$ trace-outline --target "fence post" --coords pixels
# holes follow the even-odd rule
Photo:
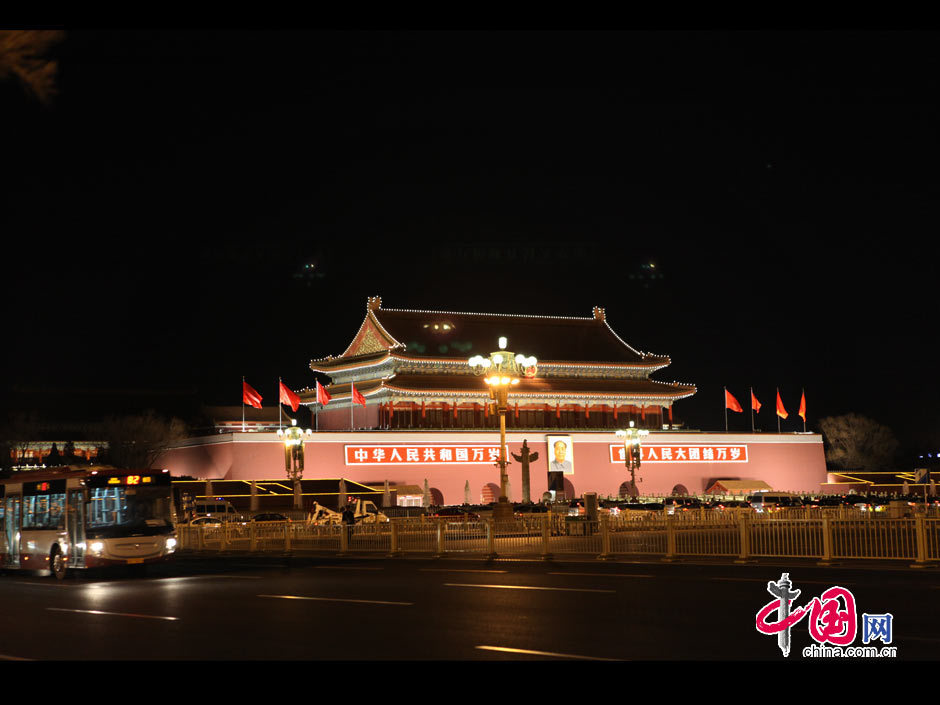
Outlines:
[[[927,558],[927,547],[926,514],[915,518],[914,522],[916,545],[916,562],[909,567],[916,568],[921,568],[925,567]]]
[[[399,548],[399,537],[398,533],[399,527],[397,522],[391,520],[390,525],[390,556],[396,557],[402,554]]]
[[[437,557],[441,557],[444,553],[444,525],[441,518],[439,516],[436,520],[437,550]]]
[[[495,549],[494,520],[491,516],[485,522],[487,538],[487,558],[495,558],[497,555]]]
[[[250,551],[255,552],[257,549],[256,522],[252,521],[249,523]]]
[[[739,555],[734,563],[748,563],[753,561],[749,558],[750,550],[750,534],[749,529],[751,524],[747,514],[741,514],[737,516],[739,532]]]
[[[601,553],[597,558],[601,560],[610,560],[610,543],[609,520],[609,515],[603,515],[599,517],[600,521],[601,543]]]
[[[291,552],[291,522],[285,522],[284,530],[285,544],[285,552]]]
[[[340,550],[339,555],[345,555],[348,551],[349,545],[349,525],[344,523],[338,524],[340,531]]]
[[[832,564],[832,530],[830,518],[824,516],[822,522],[823,556],[817,565],[827,566]]]
[[[662,560],[665,561],[672,561],[675,559],[676,547],[676,540],[674,522],[674,516],[666,515],[666,554]]]
[[[542,536],[542,556],[543,560],[549,560],[552,556],[549,551],[551,530],[551,525],[552,517],[551,513],[546,513],[542,518],[541,530]]]
[[[200,551],[204,550],[204,538],[205,526],[198,526],[196,530],[197,530],[198,539],[197,542],[197,547]]]

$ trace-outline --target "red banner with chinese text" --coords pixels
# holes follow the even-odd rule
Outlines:
[[[670,462],[674,463],[691,462],[707,462],[744,463],[748,462],[747,445],[684,445],[677,444],[673,445],[641,445],[641,462]],[[623,444],[610,444],[610,462],[619,464],[625,462],[624,448]]]
[[[461,465],[466,464],[492,464],[499,460],[500,445],[478,444],[442,445],[407,444],[381,445],[345,445],[345,465],[426,464]]]

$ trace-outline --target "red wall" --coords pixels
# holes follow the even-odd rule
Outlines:
[[[691,494],[701,494],[717,479],[762,480],[776,490],[818,492],[827,479],[822,440],[818,434],[652,433],[645,445],[668,444],[747,444],[748,463],[644,463],[638,474],[641,495],[669,495],[677,484],[684,485]],[[347,444],[403,444],[438,445],[458,443],[484,443],[498,446],[499,436],[491,432],[386,431],[338,432],[318,432],[305,445],[305,478],[344,478],[380,486],[385,482],[423,486],[424,480],[442,493],[446,504],[463,503],[465,482],[470,481],[472,503],[479,503],[484,484],[500,482],[498,468],[490,463],[471,465],[416,465],[346,466],[344,448]],[[284,479],[285,475],[283,448],[275,433],[236,433],[190,439],[165,452],[153,466],[169,468],[173,476],[186,475],[201,479]],[[622,482],[630,479],[622,462],[610,463],[609,445],[619,441],[611,432],[571,433],[574,450],[574,474],[566,475],[578,495],[591,491],[604,495],[617,495]],[[531,499],[538,501],[547,487],[547,466],[549,455],[544,431],[507,433],[507,443],[511,453],[519,453],[524,438],[540,458],[530,466]],[[512,501],[521,501],[521,466],[510,458],[509,472]]]

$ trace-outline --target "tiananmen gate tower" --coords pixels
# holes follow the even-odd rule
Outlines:
[[[672,362],[668,356],[636,350],[609,325],[604,309],[596,306],[589,317],[385,309],[379,297],[369,297],[358,331],[350,324],[351,342],[341,354],[310,360],[310,371],[327,377],[328,404],[318,404],[316,384],[299,392],[300,403],[310,408],[312,433],[304,435],[304,480],[344,479],[369,487],[428,488],[434,504],[487,503],[499,494],[499,424],[486,383],[469,365],[469,357],[495,352],[500,337],[507,338],[509,351],[538,358],[534,373],[510,388],[506,416],[510,501],[522,501],[521,455],[523,446],[539,456],[530,466],[530,499],[538,502],[545,491],[563,486],[568,498],[588,492],[621,497],[630,478],[625,466],[623,441],[614,433],[631,425],[650,431],[643,441],[638,486],[641,495],[701,494],[713,486],[764,485],[780,491],[819,492],[827,480],[822,437],[815,433],[717,433],[687,430],[674,422],[673,405],[697,392],[694,384],[652,379]],[[284,444],[276,432],[238,428],[231,418],[217,433],[176,442],[154,464],[173,473],[208,480],[286,480]],[[353,386],[360,401],[353,404]]]
[[[604,309],[595,307],[591,318],[382,309],[379,296],[368,299],[366,316],[348,348],[341,355],[311,361],[310,370],[328,375],[334,381],[327,389],[332,398],[329,407],[316,411],[320,430],[350,429],[351,385],[366,399],[366,410],[353,409],[353,427],[375,429],[469,429],[498,428],[498,422],[490,412],[488,390],[467,364],[469,356],[494,351],[499,335],[507,338],[513,349],[538,357],[538,375],[524,380],[509,394],[512,413],[507,416],[507,428],[620,428],[633,421],[637,427],[661,429],[671,417],[672,403],[696,393],[693,385],[654,381],[649,376],[671,364],[669,357],[637,351],[621,339],[606,322]],[[315,389],[300,394],[303,404],[316,404]]]

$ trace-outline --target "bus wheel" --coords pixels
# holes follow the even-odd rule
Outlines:
[[[68,572],[67,559],[60,550],[58,546],[54,546],[51,553],[50,560],[50,566],[53,576],[59,580],[63,580]]]

